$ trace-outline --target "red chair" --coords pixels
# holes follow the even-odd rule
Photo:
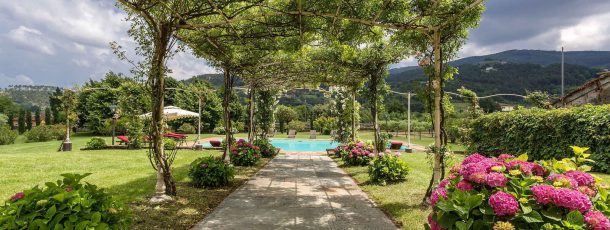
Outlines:
[[[117,137],[119,140],[119,145],[124,144],[126,144],[126,146],[129,142],[129,140],[127,136],[117,136]]]

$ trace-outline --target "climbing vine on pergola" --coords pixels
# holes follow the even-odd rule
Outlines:
[[[223,1],[167,0],[118,0],[120,4],[129,14],[128,19],[133,23],[130,33],[139,44],[137,52],[146,58],[140,65],[151,86],[153,99],[152,132],[154,151],[159,163],[157,190],[158,196],[175,194],[170,165],[166,162],[162,146],[163,118],[164,78],[167,73],[166,62],[174,50],[174,45],[182,43],[190,47],[198,56],[207,60],[210,64],[223,70],[225,78],[225,128],[231,131],[228,106],[229,95],[235,76],[243,77],[250,85],[252,91],[266,84],[281,84],[289,87],[299,84],[312,86],[321,83],[342,83],[333,79],[345,79],[341,73],[358,71],[358,69],[339,63],[316,59],[312,62],[308,52],[337,42],[352,47],[356,50],[368,45],[377,43],[375,39],[362,40],[363,34],[378,33],[377,41],[391,39],[406,48],[396,57],[406,56],[417,52],[421,64],[430,78],[429,86],[433,93],[435,149],[440,149],[445,144],[441,137],[443,133],[442,122],[443,81],[454,72],[444,64],[454,57],[468,35],[468,29],[476,26],[483,10],[482,0],[421,1],[417,0],[330,0],[322,1],[288,0],[273,1],[257,0],[244,1],[232,0]],[[443,153],[435,152],[431,185],[441,180],[443,172]],[[365,76],[383,76],[369,73],[382,69],[359,69],[362,73],[347,77],[358,78]],[[228,131],[227,140],[231,140],[231,135]],[[393,60],[387,59],[385,65]],[[314,66],[323,63],[327,65]]]

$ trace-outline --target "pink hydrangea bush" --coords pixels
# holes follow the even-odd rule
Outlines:
[[[341,145],[336,148],[336,150],[340,155],[345,164],[352,166],[363,166],[368,165],[370,161],[375,157],[374,150],[373,146],[365,143],[361,141],[357,141],[345,145]]]
[[[586,168],[578,164],[586,161],[556,160],[545,162],[528,162],[526,154],[518,157],[504,153],[496,157],[487,157],[476,153],[468,156],[462,162],[451,167],[448,175],[431,194],[430,199],[433,209],[428,219],[427,229],[508,229],[610,229],[610,197],[604,184],[599,182],[590,174],[579,170]]]

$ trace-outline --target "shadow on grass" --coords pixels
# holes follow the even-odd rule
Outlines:
[[[108,191],[124,202],[132,209],[133,221],[132,229],[189,229],[201,220],[217,206],[221,203],[223,199],[235,190],[268,162],[268,159],[263,159],[254,167],[236,167],[236,176],[229,186],[217,188],[196,188],[190,185],[187,176],[189,165],[173,168],[173,174],[177,189],[177,194],[172,201],[162,205],[152,205],[148,203],[148,199],[154,194],[154,190],[156,179],[156,173],[151,169],[150,175],[124,184],[109,187]]]

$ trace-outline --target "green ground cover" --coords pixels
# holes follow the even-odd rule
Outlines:
[[[237,167],[236,180],[229,186],[216,189],[198,189],[191,186],[187,177],[188,165],[194,160],[199,157],[211,155],[220,156],[221,151],[202,151],[180,150],[173,165],[173,175],[177,183],[178,195],[175,202],[161,207],[149,206],[147,200],[154,192],[156,175],[152,168],[146,155],[146,150],[103,150],[79,151],[92,136],[77,136],[72,137],[74,152],[57,152],[61,141],[54,141],[38,143],[24,143],[22,138],[16,144],[0,146],[0,200],[6,200],[13,194],[36,185],[42,185],[48,181],[54,181],[61,178],[60,174],[67,173],[93,173],[83,181],[92,183],[104,188],[119,199],[128,204],[133,210],[134,222],[133,229],[187,229],[200,220],[223,200],[229,194],[267,162],[265,159],[253,168]],[[110,144],[110,137],[105,137],[106,141]]]

